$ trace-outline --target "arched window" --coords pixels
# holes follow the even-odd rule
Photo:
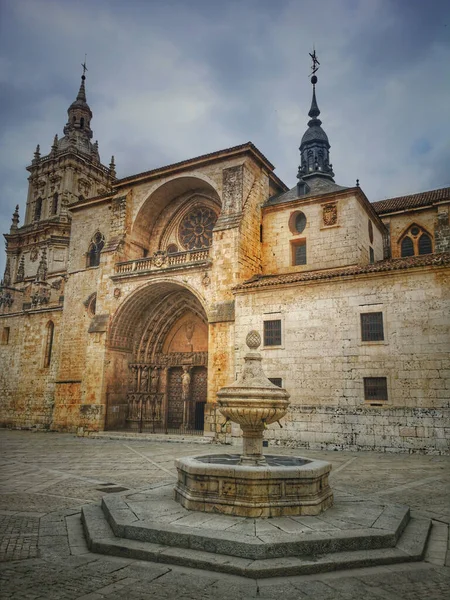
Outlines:
[[[405,232],[400,244],[402,257],[413,256],[428,254],[433,252],[432,238],[422,227],[414,223],[412,223]]]
[[[99,266],[100,262],[100,255],[101,251],[104,246],[104,236],[98,231],[94,236],[88,250],[87,259],[87,267]]]
[[[42,205],[43,201],[41,197],[40,197],[36,200],[35,209],[34,220],[39,221],[41,217],[42,211]]]
[[[430,236],[429,236],[425,233],[423,233],[419,239],[418,247],[419,251],[419,255],[428,254],[432,253],[432,244]]]
[[[169,244],[169,245],[167,248],[167,254],[173,254],[178,252],[178,248],[176,244]]]
[[[402,240],[401,247],[401,256],[404,257],[410,256],[414,256],[414,247],[412,239],[410,237],[406,237]]]
[[[80,128],[82,129],[84,126],[84,120],[83,116],[80,120]]]
[[[52,215],[56,215],[58,210],[58,193],[55,192],[52,199]]]
[[[50,365],[52,352],[54,332],[54,323],[51,321],[49,321],[46,328],[46,339],[44,357],[44,368],[48,368]]]

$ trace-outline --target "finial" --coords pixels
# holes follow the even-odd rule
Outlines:
[[[22,254],[19,264],[17,274],[16,281],[21,283],[24,279],[25,275],[25,270],[24,255]]]
[[[3,285],[6,286],[10,286],[11,284],[11,280],[10,263],[10,259],[8,255],[6,262],[5,270],[3,280]]]
[[[317,58],[316,52],[314,46],[313,49],[313,53],[309,53],[310,56],[312,60],[312,70],[310,76],[311,74],[311,82],[314,87],[317,82],[317,76],[315,75],[319,68],[320,64],[320,63]]]
[[[87,54],[85,54],[84,64],[83,62],[81,65],[83,69],[82,81],[83,80],[84,82],[85,78],[86,80],[85,73],[88,69],[87,70],[86,62]]]
[[[38,144],[34,153],[34,161],[38,161],[39,160],[41,155],[40,154],[40,145]]]
[[[19,217],[19,205],[16,205],[16,207],[12,217],[12,224],[10,230],[10,232],[14,231],[18,229]]]
[[[45,281],[47,277],[47,262],[46,247],[44,247],[42,251],[42,254],[40,262],[38,268],[35,281],[37,282],[41,281]]]
[[[247,334],[246,339],[246,343],[249,349],[252,350],[256,351],[257,349],[261,344],[261,337],[258,331],[254,330],[252,330]]]
[[[116,178],[115,159],[114,155],[112,155],[110,165],[109,163],[110,176],[115,179]]]
[[[360,179],[356,179],[356,187],[360,188],[358,187],[360,187],[359,180]]]
[[[86,63],[86,57],[87,55],[85,53],[85,60],[83,64],[82,62],[83,73],[81,77],[81,83],[78,94],[76,99],[79,101],[86,103],[86,99],[85,84],[86,77],[85,74],[87,70]]]
[[[53,151],[51,152],[56,152],[58,147],[58,135],[57,133],[54,137],[54,139],[51,150]]]

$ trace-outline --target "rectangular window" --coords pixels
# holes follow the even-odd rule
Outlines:
[[[374,251],[372,247],[369,247],[369,258],[370,264],[374,264]]]
[[[302,240],[299,242],[292,243],[292,264],[296,266],[297,265],[307,265],[306,246],[306,240]]]
[[[264,346],[277,346],[281,345],[281,320],[268,320],[264,322]]]
[[[384,341],[383,316],[382,312],[374,312],[372,313],[363,313],[360,315],[361,319],[361,337],[362,341]]]
[[[268,378],[273,384],[281,388],[282,386],[282,378]]]
[[[366,401],[387,401],[388,398],[387,393],[387,378],[383,377],[370,377],[368,378],[364,378],[364,397]]]
[[[3,328],[2,337],[2,343],[3,345],[7,345],[9,343],[10,331],[10,327],[5,327]]]

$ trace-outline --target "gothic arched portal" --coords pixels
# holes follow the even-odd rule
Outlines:
[[[206,313],[199,299],[187,288],[173,282],[160,282],[143,287],[132,295],[116,313],[109,334],[110,369],[107,376],[108,401],[105,428],[110,429],[127,429],[137,431],[183,433],[203,431],[204,411],[207,393],[208,329]]]

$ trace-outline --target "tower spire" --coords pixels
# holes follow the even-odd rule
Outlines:
[[[310,54],[312,61],[312,70],[311,81],[313,88],[311,106],[308,113],[310,120],[308,123],[308,128],[302,138],[300,147],[301,161],[298,172],[299,185],[303,185],[305,180],[314,176],[324,177],[333,181],[334,174],[329,159],[329,152],[330,146],[327,135],[321,127],[322,122],[318,117],[320,113],[316,97],[316,91],[315,89],[318,79],[316,74],[320,66],[315,49]]]

